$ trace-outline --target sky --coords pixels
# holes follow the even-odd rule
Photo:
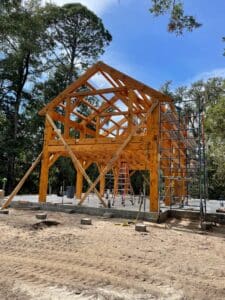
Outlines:
[[[72,0],[53,0],[56,4],[61,5],[68,3],[80,2],[96,13],[103,21],[104,26],[108,29],[113,38],[111,44],[106,48],[105,53],[100,59],[108,64],[156,89],[160,88],[166,81],[171,80],[173,88],[183,85],[189,85],[193,82],[201,79],[205,80],[210,77],[217,76],[225,77],[225,56],[223,56],[225,45],[222,41],[222,37],[225,36],[225,0],[184,0],[186,13],[194,15],[203,26],[196,30],[178,37],[173,34],[167,32],[167,27],[168,16],[165,16],[156,18],[149,13],[150,4],[151,0],[82,0],[78,1]]]

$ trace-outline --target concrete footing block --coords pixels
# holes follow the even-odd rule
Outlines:
[[[112,218],[113,216],[113,214],[109,212],[106,212],[103,214],[103,218],[108,219],[108,218]]]
[[[92,225],[92,220],[89,218],[82,218],[81,220],[81,224],[84,225]]]
[[[135,230],[141,232],[146,232],[147,230],[146,225],[145,225],[141,223],[137,223],[135,226]]]
[[[36,213],[36,218],[41,220],[45,220],[47,217],[47,213],[38,213],[37,215]]]
[[[212,223],[210,222],[202,222],[201,227],[202,230],[207,230],[205,231],[209,230],[212,230]]]

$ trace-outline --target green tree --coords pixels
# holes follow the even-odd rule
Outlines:
[[[183,34],[185,30],[190,32],[202,26],[202,24],[197,21],[196,17],[195,17],[191,15],[186,15],[184,9],[184,5],[183,1],[179,0],[151,0],[152,5],[151,6],[149,10],[151,14],[157,17],[161,16],[166,14],[169,15],[169,19],[168,23],[167,28],[169,32],[174,33],[178,36]],[[221,39],[225,42],[225,36]],[[223,55],[225,56],[225,51]]]
[[[224,119],[225,113],[225,84],[224,89],[223,96],[217,99],[216,103],[210,107],[208,109],[206,113],[205,127],[208,140],[207,142],[208,146],[209,170],[209,186],[210,194],[215,197],[219,197],[221,193],[225,195],[225,143],[225,117]]]
[[[93,64],[104,51],[105,47],[111,42],[112,38],[109,32],[105,28],[100,18],[87,8],[79,3],[67,4],[61,7],[55,7],[51,13],[54,20],[51,26],[51,34],[53,41],[57,46],[53,52],[52,58],[57,68],[57,76],[61,76],[65,84],[68,85],[77,78],[79,71]]]
[[[157,17],[161,15],[168,14],[169,14],[168,31],[171,32],[175,33],[176,35],[180,35],[184,33],[184,30],[191,31],[192,31],[197,28],[199,28],[202,24],[198,22],[194,16],[190,15],[185,15],[183,2],[179,0],[151,0],[152,4],[150,11],[153,15]]]
[[[94,63],[104,52],[105,47],[111,42],[112,38],[109,32],[105,28],[102,22],[102,20],[84,6],[76,3],[77,4],[69,4],[65,5],[60,8],[56,8],[51,12],[54,20],[51,27],[51,35],[54,42],[57,46],[52,53],[51,59],[54,66],[54,70],[48,80],[39,85],[39,91],[44,102],[49,102],[62,91],[79,76],[82,71]],[[60,158],[52,168],[50,175],[54,179],[52,182],[54,191],[56,186],[61,186],[63,181],[65,185],[73,185],[75,176],[74,171],[74,167],[70,159],[66,158]],[[85,106],[79,108],[81,113],[87,115],[90,109]],[[99,103],[96,97],[91,97],[87,100],[93,104]],[[91,173],[97,174],[95,166],[91,166]]]
[[[26,117],[26,106],[32,101],[30,91],[35,81],[41,74],[45,65],[44,59],[50,49],[46,46],[45,41],[47,36],[48,20],[44,17],[46,9],[40,6],[40,1],[34,0],[25,2],[19,1],[5,1],[1,2],[0,20],[0,39],[1,43],[0,48],[0,90],[1,108],[7,117],[8,125],[4,132],[6,134],[3,147],[5,149],[4,154],[0,156],[3,160],[2,164],[6,168],[5,172],[8,179],[8,184],[7,189],[11,190],[14,185],[17,178],[16,175],[20,173],[21,164],[18,159],[19,155],[26,144],[26,135],[25,131]]]
[[[0,111],[5,117],[4,126],[0,127],[1,142],[0,147],[0,173],[7,177],[7,192],[12,189],[40,150],[43,138],[43,119],[37,115],[38,110],[60,92],[77,77],[84,67],[92,63],[104,51],[104,47],[111,41],[111,35],[105,30],[101,20],[91,12],[81,5],[67,5],[63,7],[52,5],[41,6],[41,1],[36,0],[28,1],[10,0],[12,1],[1,1],[0,6]],[[35,185],[33,189],[37,189],[37,175],[36,173]]]

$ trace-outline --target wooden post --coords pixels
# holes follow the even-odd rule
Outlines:
[[[105,176],[102,176],[100,179],[100,194],[103,198],[104,197],[105,187]],[[99,169],[100,169],[100,174],[104,168],[104,167],[102,164]]]
[[[151,152],[150,159],[150,212],[158,212],[159,208],[159,123],[160,105],[158,105],[152,113],[150,117],[150,126],[151,124],[150,133]]]
[[[118,166],[116,166],[111,170],[113,170],[114,180],[114,189],[113,187],[114,191],[112,192],[114,192],[114,196],[117,196],[118,194],[118,184],[119,174],[119,170]]]
[[[76,183],[76,199],[79,199],[80,200],[82,195],[83,183],[83,176],[80,170],[78,169],[77,168]]]
[[[96,116],[96,138],[98,138],[100,134],[100,117],[98,116]]]
[[[129,132],[133,131],[132,130],[133,124],[133,103],[135,103],[136,94],[135,94],[133,90],[129,90],[128,93],[128,113],[129,111],[128,116],[128,124]]]
[[[48,178],[49,166],[49,162],[50,154],[48,150],[48,144],[50,139],[52,135],[52,128],[49,122],[46,117],[45,123],[44,142],[42,159],[41,168],[40,178],[39,191],[39,202],[46,202],[47,191],[48,187]]]

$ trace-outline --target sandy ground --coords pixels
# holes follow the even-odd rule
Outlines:
[[[80,225],[80,219],[85,215],[57,213],[48,213],[48,219],[60,221],[58,226],[40,228],[34,225],[38,221],[35,217],[36,211],[10,210],[8,215],[0,215],[0,299],[18,299],[22,300],[33,299],[41,299],[45,300],[54,299],[115,299],[119,300],[124,299],[225,299],[225,228],[221,226],[214,227],[212,232],[202,233],[198,228],[198,223],[191,223],[187,220],[171,220],[166,224],[154,224],[146,223],[148,227],[148,233],[139,233],[134,230],[134,225],[125,226],[124,220],[92,217],[92,226]]]

